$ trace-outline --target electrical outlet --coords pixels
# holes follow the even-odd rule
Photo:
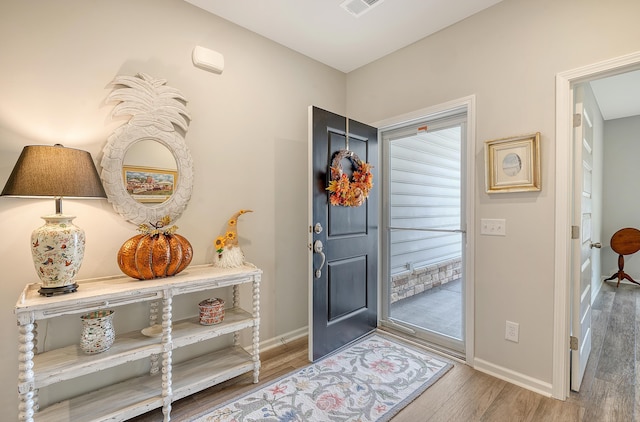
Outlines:
[[[481,219],[481,234],[485,235],[496,236],[506,236],[506,219]]]
[[[519,324],[514,322],[508,321],[506,321],[506,325],[505,338],[506,340],[511,341],[517,343],[519,342]]]

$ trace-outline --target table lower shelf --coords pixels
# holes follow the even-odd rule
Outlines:
[[[160,374],[138,377],[52,405],[36,413],[34,419],[41,422],[66,421],[82,422],[87,421],[123,421],[163,406],[162,390],[161,386],[162,380]],[[172,391],[171,400],[174,401],[254,369],[259,362],[254,363],[250,354],[240,347],[229,347],[174,365],[172,373]]]
[[[108,351],[93,355],[88,355],[82,352],[78,344],[72,345],[38,354],[34,358],[34,382],[35,388],[42,388],[59,382],[73,379],[83,375],[89,374],[161,353],[163,349],[160,338],[152,338],[144,336],[138,331],[117,335],[114,344]],[[197,317],[173,322],[172,343],[174,349],[217,337],[251,327],[256,323],[252,318],[251,314],[239,308],[226,309],[226,315],[222,323],[211,326],[199,325]],[[18,386],[24,390],[28,390],[28,386]]]

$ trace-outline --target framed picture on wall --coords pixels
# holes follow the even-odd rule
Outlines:
[[[535,134],[485,141],[486,189],[487,193],[515,192],[528,191],[540,191],[541,187],[540,166],[540,148],[539,144],[540,132]]]
[[[161,203],[170,198],[174,191],[177,180],[177,170],[169,170],[146,167],[130,166],[123,166],[123,179],[127,192],[137,201],[143,203]]]

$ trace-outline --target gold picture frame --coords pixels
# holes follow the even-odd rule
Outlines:
[[[128,166],[126,165],[122,167],[124,185],[127,192],[136,201],[140,203],[162,203],[169,199],[174,193],[178,177],[177,170],[162,169],[149,167],[135,166]]]
[[[486,193],[497,193],[531,191],[541,191],[540,164],[540,132],[533,134],[487,141],[485,143],[486,183]]]

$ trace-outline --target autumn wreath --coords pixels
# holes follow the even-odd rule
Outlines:
[[[363,204],[368,196],[370,190],[373,186],[373,176],[371,172],[372,166],[368,163],[362,161],[353,151],[347,150],[339,150],[333,157],[330,169],[330,181],[326,190],[330,191],[330,204],[335,205],[353,207],[357,207]],[[343,173],[342,162],[344,158],[348,158],[352,164],[353,168],[352,179]]]

